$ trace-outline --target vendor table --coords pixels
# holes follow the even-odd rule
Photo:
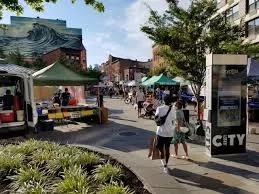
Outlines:
[[[91,116],[99,113],[99,108],[95,106],[89,107],[91,106],[60,106],[62,107],[48,108],[48,114],[47,112],[48,118],[49,119],[60,119],[67,118],[74,119]],[[41,116],[40,113],[39,116]]]

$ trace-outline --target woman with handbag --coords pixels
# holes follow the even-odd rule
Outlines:
[[[169,160],[170,154],[170,146],[172,139],[174,133],[172,124],[173,122],[173,114],[170,96],[166,95],[164,99],[165,104],[157,107],[155,115],[155,119],[157,126],[156,139],[157,137],[157,144],[156,146],[159,150],[161,157],[161,161],[163,165],[165,174],[169,172],[168,171],[167,165]]]
[[[189,130],[187,124],[185,120],[184,114],[182,110],[182,103],[178,101],[175,105],[176,109],[175,110],[175,119],[173,124],[174,132],[172,143],[174,144],[175,154],[176,155],[172,155],[173,157],[178,158],[178,144],[182,143],[186,156],[181,157],[188,160],[189,158],[188,154],[188,150],[186,142],[186,134],[188,131]]]

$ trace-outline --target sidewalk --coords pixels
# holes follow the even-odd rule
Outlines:
[[[209,158],[205,153],[205,148],[197,142],[188,143],[191,161],[171,158],[169,162],[170,174],[164,174],[160,160],[152,161],[147,158],[148,150],[148,141],[155,133],[155,128],[154,121],[146,119],[138,119],[135,111],[132,106],[126,105],[118,99],[105,99],[105,103],[108,107],[110,111],[110,120],[108,124],[100,126],[101,125],[90,126],[83,124],[58,127],[55,131],[40,133],[33,137],[47,139],[63,143],[77,144],[103,153],[108,154],[117,159],[135,172],[143,181],[146,187],[154,194],[165,194],[204,193],[208,194],[213,193],[258,193],[259,189],[259,135],[249,135],[247,139],[247,146],[249,150],[246,154],[221,158]]]

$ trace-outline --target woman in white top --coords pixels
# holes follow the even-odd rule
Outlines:
[[[161,160],[164,167],[164,172],[168,174],[168,170],[167,165],[169,160],[170,154],[170,145],[173,137],[174,131],[172,123],[174,118],[171,103],[170,96],[168,95],[164,97],[165,104],[158,107],[157,107],[155,115],[157,117],[162,117],[166,115],[169,110],[170,109],[171,109],[170,112],[169,112],[165,122],[162,126],[157,126],[157,133],[156,131],[157,139],[157,147],[160,151],[161,155],[161,158],[166,158]],[[165,152],[164,154],[164,150],[165,148]]]

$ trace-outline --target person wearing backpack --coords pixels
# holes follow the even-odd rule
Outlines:
[[[159,149],[161,156],[161,161],[163,165],[165,174],[166,173],[168,173],[168,169],[167,165],[169,160],[170,154],[170,145],[174,134],[172,122],[173,122],[173,114],[170,96],[166,95],[164,99],[165,104],[158,107],[157,107],[155,115],[155,119],[157,124],[157,129],[156,133],[157,139],[157,143],[156,147]]]

